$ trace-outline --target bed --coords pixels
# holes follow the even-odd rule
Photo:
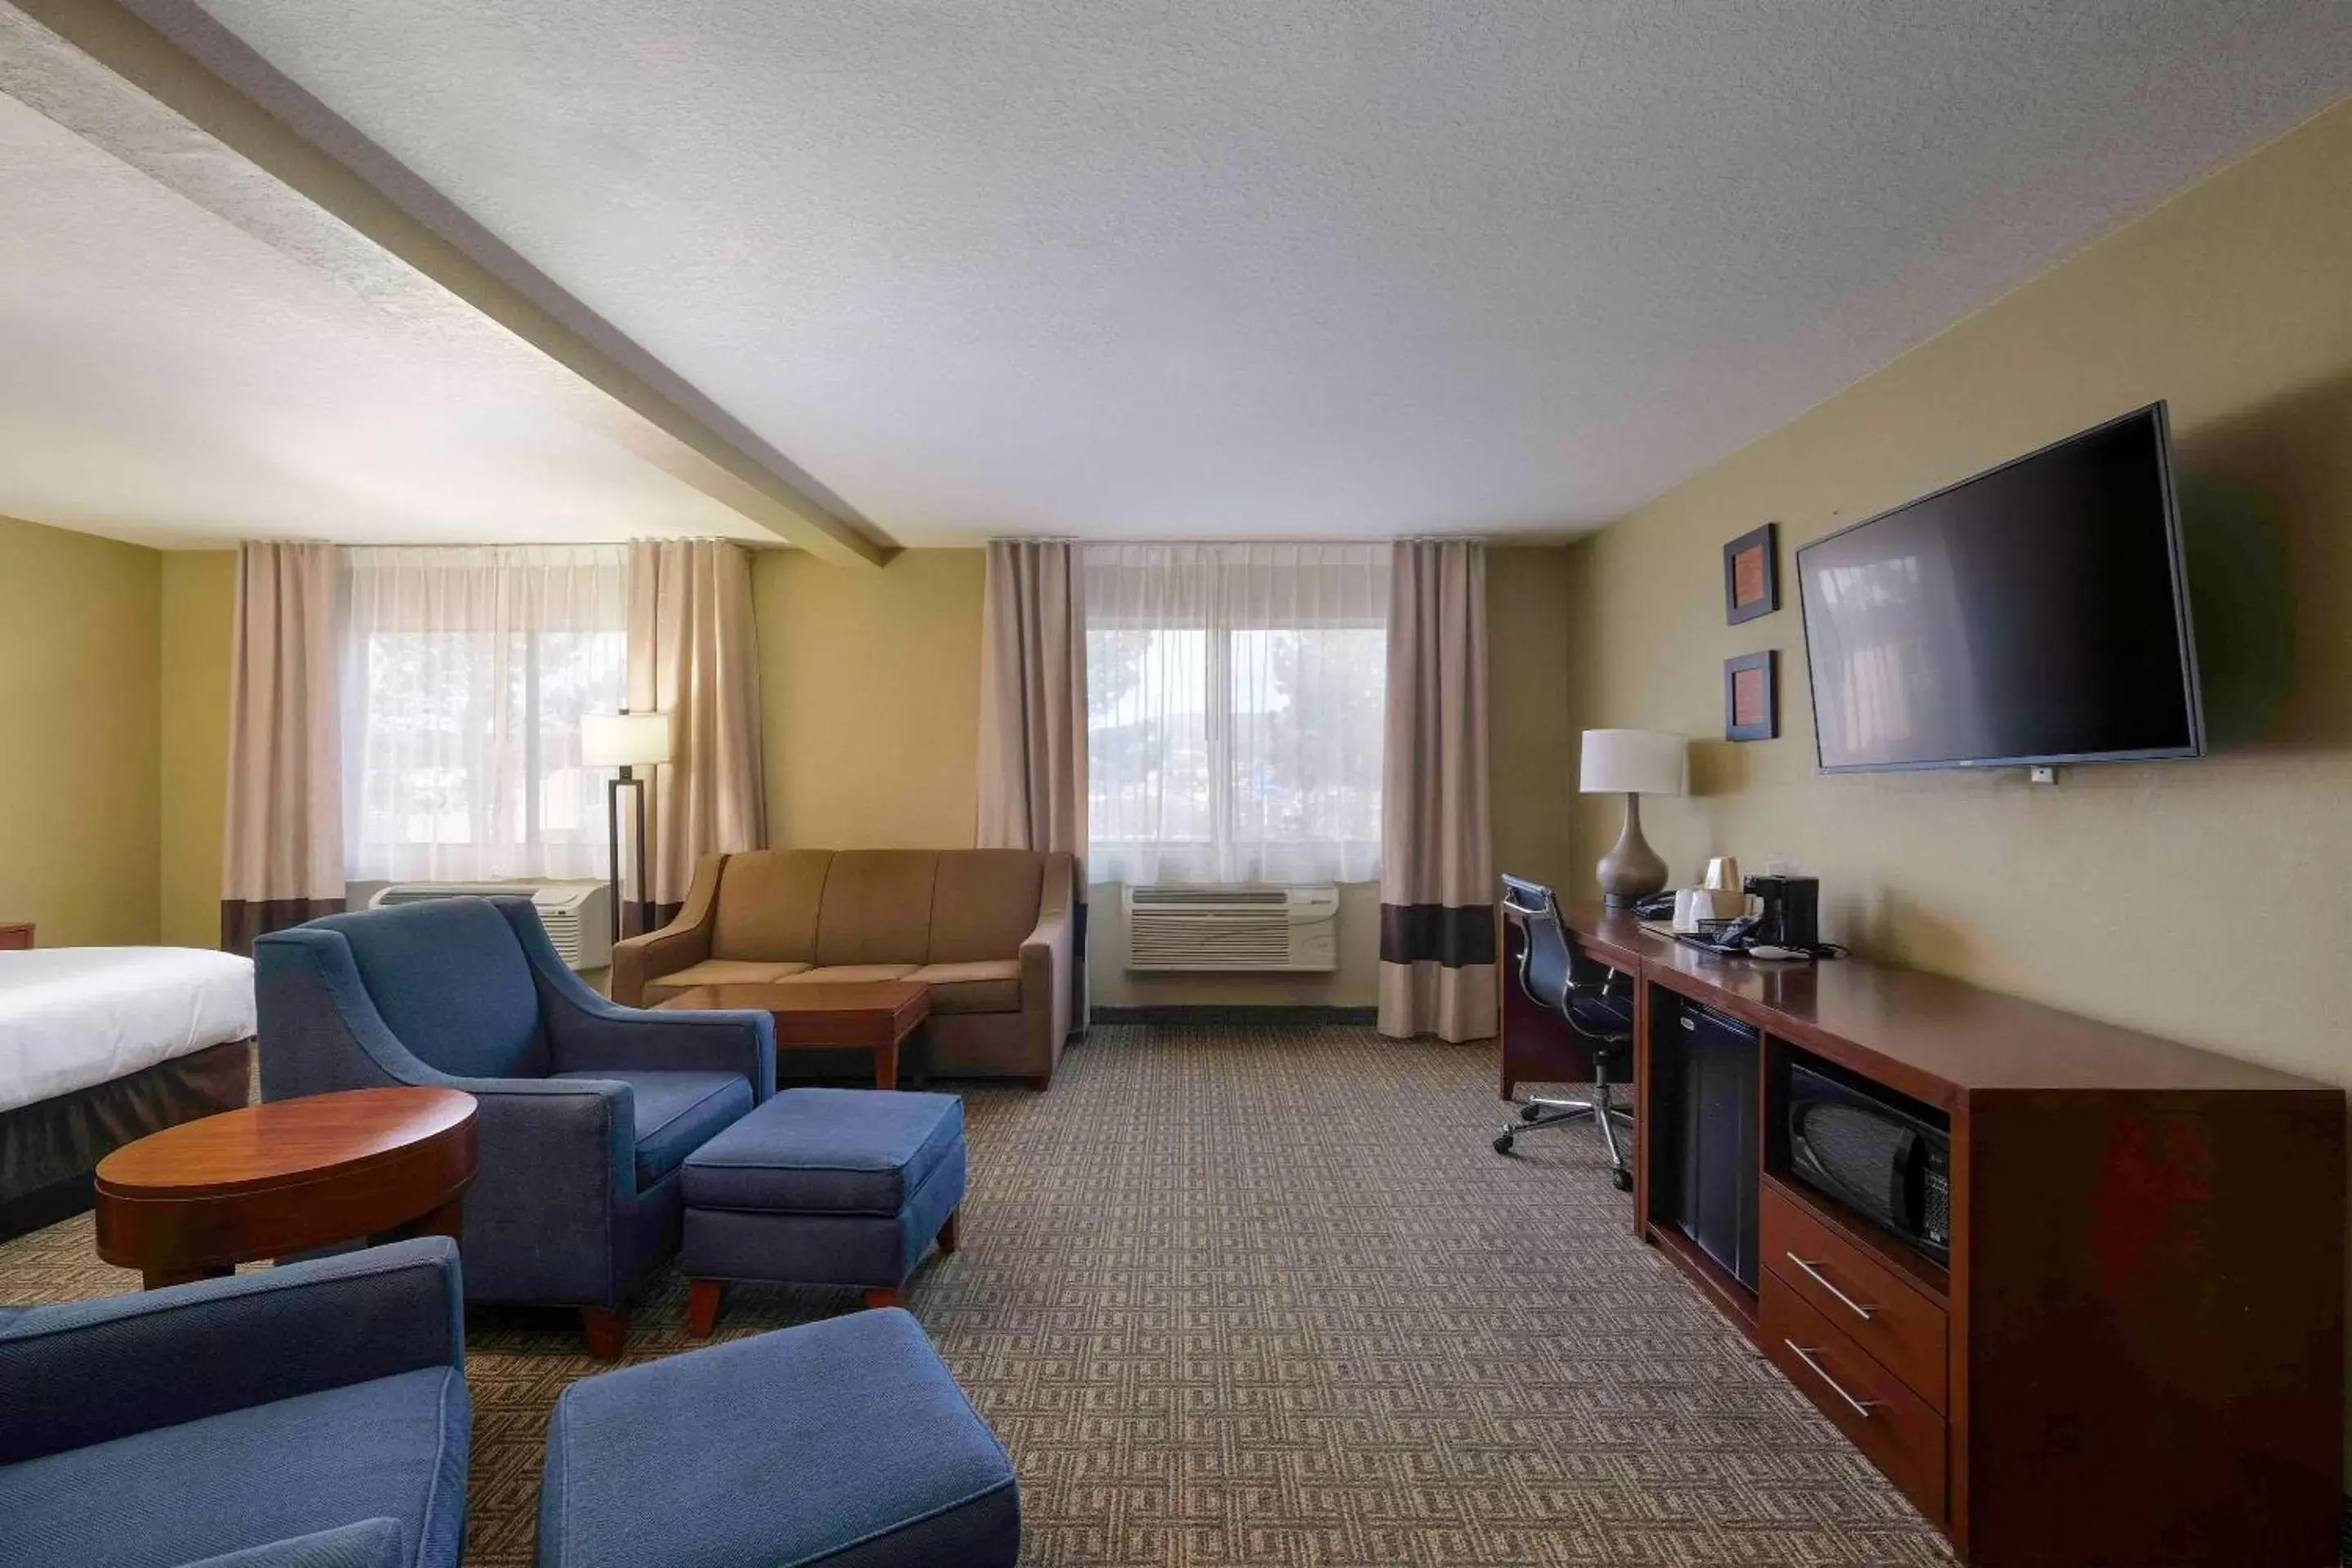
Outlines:
[[[0,951],[0,1239],[37,1228],[89,1205],[91,1173],[106,1152],[157,1129],[247,1103],[250,1092],[255,1011],[252,963],[247,958],[190,948],[95,947]]]

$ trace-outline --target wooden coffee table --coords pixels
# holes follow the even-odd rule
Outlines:
[[[363,1238],[376,1243],[426,1234],[460,1235],[462,1195],[478,1169],[475,1098],[452,1089],[400,1087],[345,1091],[252,1106],[171,1127],[115,1150],[97,1166],[96,1249],[108,1263],[142,1269],[147,1289],[232,1273],[236,1265]]]
[[[656,1005],[662,1009],[768,1011],[774,1018],[778,1050],[835,1048],[870,1049],[874,1054],[876,1087],[893,1089],[897,1083],[900,1047],[929,1014],[929,986],[916,982],[896,981],[871,983],[793,983],[732,984],[692,987]]]

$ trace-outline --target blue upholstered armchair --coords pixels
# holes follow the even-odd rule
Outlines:
[[[431,1237],[252,1273],[131,1295],[23,1310],[0,1309],[0,1565],[105,1563],[116,1568],[171,1568],[202,1560],[205,1568],[455,1568],[463,1542],[470,1426],[457,1247]]]
[[[642,1274],[676,1249],[680,1220],[679,1167],[687,1155],[774,1091],[774,1024],[766,1013],[648,1011],[619,1006],[600,996],[561,962],[528,900],[454,898],[330,917],[258,939],[255,947],[263,1096],[271,1100],[341,1089],[410,1083],[456,1087],[478,1098],[480,1173],[465,1198],[462,1249],[469,1300],[574,1304],[583,1309],[591,1351],[608,1359],[622,1352],[627,1293]]]

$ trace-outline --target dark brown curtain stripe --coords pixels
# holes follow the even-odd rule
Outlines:
[[[1431,903],[1402,905],[1382,903],[1381,907],[1381,962],[1393,963],[1433,962],[1447,968],[1496,963],[1495,907],[1489,905],[1459,907]]]
[[[295,926],[326,915],[343,912],[346,904],[341,900],[290,899],[257,901],[224,900],[221,907],[221,939],[224,951],[250,957],[255,941],[261,934]]]

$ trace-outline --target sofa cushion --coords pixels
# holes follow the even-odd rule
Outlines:
[[[866,850],[836,852],[828,872],[817,927],[815,963],[822,966],[903,963],[918,966],[929,960],[929,925],[939,852],[925,850]]]
[[[1005,958],[948,963],[933,963],[919,969],[908,978],[928,986],[931,1010],[940,1015],[1019,1012],[1022,1007],[1020,960]]]
[[[395,1037],[418,1058],[444,1072],[470,1078],[543,1077],[550,1064],[536,984],[520,942],[503,914],[487,899],[455,897],[322,918],[311,924],[341,932],[348,944],[368,996]]]
[[[984,849],[941,853],[934,888],[928,958],[933,963],[1013,958],[1038,921],[1045,853],[1037,850]]]
[[[747,1338],[576,1382],[563,1392],[549,1428],[540,1516],[540,1568],[641,1568],[647,1563],[927,1565],[1012,1568],[1020,1545],[1019,1486],[1004,1452],[909,1315],[892,1310],[853,1314]]]
[[[110,1568],[164,1568],[379,1517],[398,1521],[405,1562],[425,1568],[455,1568],[464,1528],[469,1409],[463,1373],[455,1367],[435,1367],[252,1406],[0,1468],[0,1513],[11,1562],[107,1564]]]
[[[403,1540],[398,1521],[380,1518],[208,1558],[188,1564],[184,1568],[403,1568]]]
[[[803,972],[812,966],[803,962],[758,962],[731,959],[709,959],[648,980],[646,989],[656,1000],[695,986],[772,983]]]
[[[612,1068],[553,1074],[556,1079],[620,1081],[633,1089],[636,1182],[641,1192],[677,1170],[689,1153],[751,1110],[753,1101],[750,1084],[740,1075],[724,1072]]]
[[[788,849],[729,854],[722,867],[715,903],[711,953],[715,958],[772,962],[815,962],[819,909],[834,855],[830,850]]]
[[[696,1151],[688,1159],[683,1178],[685,1201],[691,1207],[767,1212],[897,1214],[928,1174],[964,1142],[962,1106],[954,1094],[798,1087],[781,1092]]]
[[[909,979],[920,966],[908,963],[829,965],[808,969],[787,977],[781,984],[864,984]]]

